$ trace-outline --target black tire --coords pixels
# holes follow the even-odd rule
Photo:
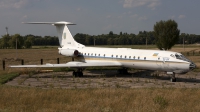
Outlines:
[[[73,76],[76,76],[76,72],[74,70],[73,72]]]
[[[78,72],[78,75],[79,77],[83,77],[83,73],[82,72]]]
[[[120,68],[118,71],[119,74],[122,74],[122,70]]]
[[[170,81],[172,82],[176,82],[176,78],[171,78]]]
[[[78,75],[78,72],[75,72],[74,70],[73,75],[75,77],[79,76]]]
[[[119,74],[128,74],[128,73],[127,69],[120,69],[118,70]]]

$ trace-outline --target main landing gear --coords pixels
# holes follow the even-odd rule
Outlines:
[[[121,68],[123,69],[118,69],[119,74],[128,74],[127,68]]]
[[[84,70],[80,69],[76,70],[78,71],[73,71],[73,76],[76,77],[83,77],[83,72],[82,71]]]

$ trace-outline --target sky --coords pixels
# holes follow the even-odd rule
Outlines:
[[[17,33],[24,36],[30,34],[41,36],[57,36],[57,32],[55,27],[50,25],[40,25],[22,24],[22,22],[54,22],[63,21],[72,22],[78,25],[68,26],[73,36],[78,33],[82,33],[92,35],[96,35],[107,34],[111,31],[116,34],[122,32],[138,34],[140,30],[141,31],[153,31],[153,28],[156,23],[162,20],[166,21],[170,19],[175,20],[178,24],[178,28],[182,34],[183,33],[193,34],[200,35],[200,10],[199,3],[200,5],[200,0],[0,0],[0,34],[1,36],[6,34],[6,30],[5,27],[8,27],[8,32],[11,36]]]

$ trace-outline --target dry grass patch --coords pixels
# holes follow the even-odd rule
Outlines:
[[[116,83],[115,86],[120,88],[111,88],[111,85],[108,83],[102,83],[102,86],[108,87],[104,89],[48,89],[26,88],[5,86],[0,86],[0,111],[39,111],[37,112],[49,111],[102,111],[104,112],[111,111],[111,112],[118,111],[164,111],[168,112],[175,111],[200,111],[200,106],[199,102],[200,98],[200,89],[187,89],[185,88],[181,89],[169,88],[165,88],[161,89],[155,88],[127,89],[121,88],[122,83]],[[18,50],[18,58],[25,60],[24,64],[40,64],[40,59],[43,58],[45,63],[56,63],[56,59],[60,57],[60,63],[69,62],[72,59],[59,55],[58,56],[57,48],[53,48],[51,49],[22,49]],[[1,54],[0,56],[0,60],[7,58],[8,59],[16,57],[15,50],[10,49],[6,50],[0,49]],[[0,76],[4,73],[10,73],[13,71],[22,72],[26,73],[30,71],[36,71],[36,69],[9,69],[7,67],[5,71],[0,70]],[[188,56],[199,68],[200,66],[200,60],[199,56]],[[74,78],[73,81],[75,82],[79,82],[83,84],[88,83],[89,88],[93,82],[92,79],[85,80],[81,82],[79,79]],[[127,80],[131,83],[140,82],[149,83],[153,83],[149,80],[142,81],[138,79],[134,80]],[[44,83],[52,88],[57,85],[47,83],[49,82],[47,79]],[[182,48],[176,47],[171,50],[181,52]],[[187,52],[198,48],[191,47],[185,49]],[[6,64],[20,64],[20,62],[14,61],[13,62],[9,62]],[[57,82],[57,76],[53,79]],[[78,88],[78,84],[74,87],[74,88]],[[0,65],[1,69],[2,67],[1,63]],[[154,83],[157,83],[155,79]],[[39,80],[39,78],[36,79]]]
[[[51,49],[18,49],[17,52],[17,54],[15,49],[0,49],[1,54],[0,56],[0,60],[7,59],[9,61],[11,59],[16,59],[16,58],[20,59],[24,59],[24,64],[40,64],[40,59],[44,59],[44,63],[48,63],[52,62],[53,63],[57,63],[57,58],[60,58],[60,62],[65,63],[63,62],[67,63],[66,62],[71,60],[71,58],[67,58],[64,56],[58,54],[58,49],[53,48]],[[19,64],[21,64],[20,62],[19,60]]]
[[[120,89],[122,88],[114,89],[109,88],[105,89],[71,89],[67,90],[59,89],[48,89],[48,90],[29,88],[20,88],[5,86],[0,86],[1,95],[0,100],[0,110],[3,111],[62,111],[104,111],[102,112],[109,111],[167,111],[200,111],[200,106],[199,102],[200,96],[199,97],[200,91],[199,89],[176,89],[172,88],[166,89],[158,89],[154,88],[146,89]]]
[[[56,48],[52,48],[50,49],[18,49],[17,52],[17,54],[15,49],[0,49],[0,54],[1,52],[0,59],[1,62],[0,67],[0,75],[3,70],[2,61],[3,60],[5,60],[6,64],[6,70],[7,72],[18,71],[35,70],[33,69],[18,69],[20,68],[14,69],[8,68],[9,65],[19,65],[21,64],[21,60],[19,59],[23,59],[24,60],[24,64],[28,65],[29,64],[40,64],[40,60],[43,59],[43,64],[48,63],[52,63],[56,64],[57,62],[57,58],[61,59],[60,60],[60,63],[65,63],[71,61],[71,58],[64,56],[58,54],[58,49]],[[15,59],[17,58],[18,60]]]

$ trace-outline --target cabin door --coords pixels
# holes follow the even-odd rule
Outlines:
[[[160,55],[157,59],[157,60],[156,64],[159,70],[162,70],[163,66],[163,64],[162,57]]]
[[[169,59],[168,57],[163,57],[163,69],[168,70],[169,68],[169,61],[168,63]]]

